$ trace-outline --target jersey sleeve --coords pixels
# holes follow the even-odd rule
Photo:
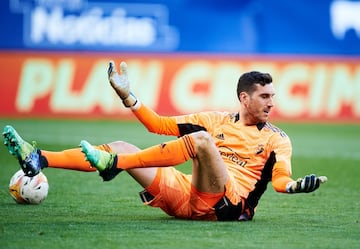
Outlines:
[[[272,173],[272,184],[275,190],[278,192],[286,193],[286,184],[294,180],[291,177],[292,172],[291,168],[291,164],[292,146],[290,140],[285,133],[280,133],[276,138],[274,144],[274,151],[276,155],[276,162],[274,165]]]
[[[178,126],[176,122],[176,118],[175,117],[167,116],[161,116],[145,105],[141,103],[141,105],[137,110],[133,110],[134,115],[135,115],[140,122],[146,127],[148,131],[159,134],[168,135],[179,136],[180,134]]]
[[[211,133],[213,128],[214,124],[219,122],[220,118],[220,114],[219,116],[216,112],[202,112],[198,113],[180,116],[176,116],[176,121],[179,128],[180,134],[183,135],[203,130],[208,132]]]
[[[138,119],[149,131],[154,133],[166,135],[181,136],[194,132],[203,130],[206,131],[211,132],[215,123],[221,122],[227,115],[227,113],[213,112],[203,112],[192,114],[187,115],[171,116],[161,116],[145,105],[141,104],[139,108],[132,111]]]

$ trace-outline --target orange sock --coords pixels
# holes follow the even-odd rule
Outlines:
[[[85,157],[80,148],[71,149],[60,151],[61,152],[56,152],[41,150],[41,155],[45,157],[48,163],[48,167],[55,168],[60,168],[74,170],[91,172],[96,171],[96,168],[91,167],[90,163],[84,159]],[[105,144],[98,146],[93,146],[98,149],[107,151],[112,152],[111,147]]]
[[[117,167],[125,170],[127,169],[143,167],[161,167],[172,166],[180,164],[196,156],[195,146],[192,138],[189,134],[179,138],[179,139],[153,146],[147,149],[134,153],[122,154],[118,154]]]

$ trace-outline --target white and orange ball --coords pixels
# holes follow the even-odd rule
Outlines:
[[[20,204],[39,204],[46,199],[48,194],[49,186],[47,178],[42,172],[32,177],[26,176],[22,170],[18,170],[11,178],[9,186],[9,190],[10,194],[15,201]]]

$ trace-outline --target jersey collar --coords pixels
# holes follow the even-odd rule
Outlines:
[[[257,129],[260,131],[262,130],[266,123],[267,122],[262,122],[257,124],[256,125]],[[234,122],[236,123],[237,122],[240,120],[240,116],[239,113],[236,113]]]

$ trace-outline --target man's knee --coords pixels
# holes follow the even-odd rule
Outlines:
[[[113,152],[118,153],[133,153],[139,151],[140,149],[134,145],[123,141],[117,141],[109,143],[109,145],[111,148]]]
[[[210,134],[208,132],[204,131],[199,131],[191,134],[192,137],[198,151],[200,148],[200,150],[208,148],[209,146],[213,146],[214,143],[212,138]]]

